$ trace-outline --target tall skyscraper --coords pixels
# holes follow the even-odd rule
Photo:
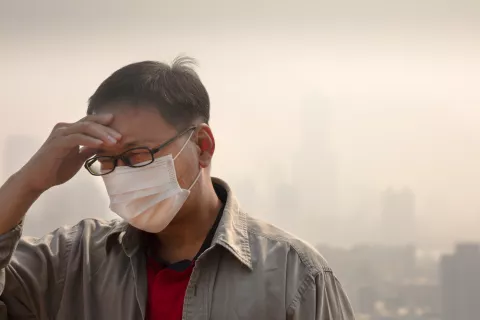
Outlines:
[[[480,244],[459,244],[453,254],[443,256],[440,265],[440,271],[442,295],[442,320],[478,320],[480,316]]]
[[[293,155],[292,183],[298,190],[298,205],[296,218],[303,223],[302,234],[305,239],[313,243],[326,242],[336,242],[340,236],[338,231],[337,184],[337,165],[332,140],[333,109],[324,100],[314,97],[305,101],[300,112],[301,118],[301,136],[297,144],[298,148]]]
[[[415,195],[410,189],[406,188],[400,191],[396,191],[390,188],[382,194],[381,239],[382,243],[390,245],[401,245],[410,244],[416,241],[415,218]]]
[[[272,211],[274,215],[270,217],[269,221],[280,227],[301,237],[305,237],[304,231],[305,229],[305,222],[299,213],[299,204],[298,197],[299,191],[294,185],[283,182],[279,182],[271,189],[272,207]]]

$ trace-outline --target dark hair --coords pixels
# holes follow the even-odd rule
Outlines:
[[[103,81],[89,100],[87,114],[93,114],[107,104],[118,102],[128,102],[135,106],[143,104],[151,104],[156,107],[164,119],[179,130],[199,120],[207,124],[210,116],[210,107],[209,96],[199,77],[193,68],[196,64],[194,59],[184,56],[175,58],[171,66],[157,61],[145,61],[131,64],[121,68]]]

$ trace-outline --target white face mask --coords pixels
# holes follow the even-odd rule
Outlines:
[[[157,233],[165,229],[173,219],[185,202],[189,195],[191,189],[199,179],[201,173],[201,169],[189,189],[183,189],[179,186],[174,165],[174,161],[180,154],[186,146],[190,137],[174,159],[171,154],[162,157],[156,158],[152,164],[139,168],[133,168],[126,166],[117,167],[112,173],[102,176],[108,193],[110,198],[110,209],[136,228],[153,233]]]

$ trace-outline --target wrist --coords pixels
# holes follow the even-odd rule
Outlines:
[[[26,173],[23,168],[11,176],[8,182],[12,185],[12,187],[19,191],[17,193],[30,198],[37,199],[42,193],[46,191],[46,189],[40,187],[35,185],[32,181],[27,172]]]

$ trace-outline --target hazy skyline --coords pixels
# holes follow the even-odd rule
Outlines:
[[[84,115],[88,98],[103,79],[120,67],[130,62],[148,59],[170,61],[180,52],[198,58],[201,67],[197,69],[211,96],[212,126],[218,142],[212,172],[239,189],[239,197],[253,215],[264,217],[288,229],[292,219],[300,219],[296,212],[271,213],[272,190],[283,184],[293,186],[299,199],[318,191],[312,202],[334,194],[333,212],[318,212],[318,222],[338,219],[335,230],[347,245],[352,222],[372,227],[380,219],[381,193],[388,187],[399,189],[407,186],[415,193],[417,222],[420,243],[442,243],[454,240],[480,239],[477,231],[480,220],[480,142],[480,89],[480,3],[476,1],[343,1],[332,3],[324,1],[264,1],[144,2],[115,1],[71,3],[48,1],[37,3],[0,1],[0,64],[2,71],[0,145],[5,146],[7,137],[20,134],[35,137],[39,147],[57,121],[75,121]],[[318,131],[305,130],[302,113],[314,101],[319,110],[309,110],[309,119],[319,124]],[[309,241],[318,228],[307,221],[303,224],[295,222],[295,233],[301,227]],[[297,185],[299,175],[305,181],[312,171],[319,173],[302,185]],[[97,184],[102,192],[101,179],[81,180]],[[104,191],[99,197],[101,205],[105,205],[107,196]],[[249,193],[248,185],[255,185],[255,194]],[[289,197],[287,186],[281,194]],[[303,206],[309,206],[308,200],[303,200]]]

